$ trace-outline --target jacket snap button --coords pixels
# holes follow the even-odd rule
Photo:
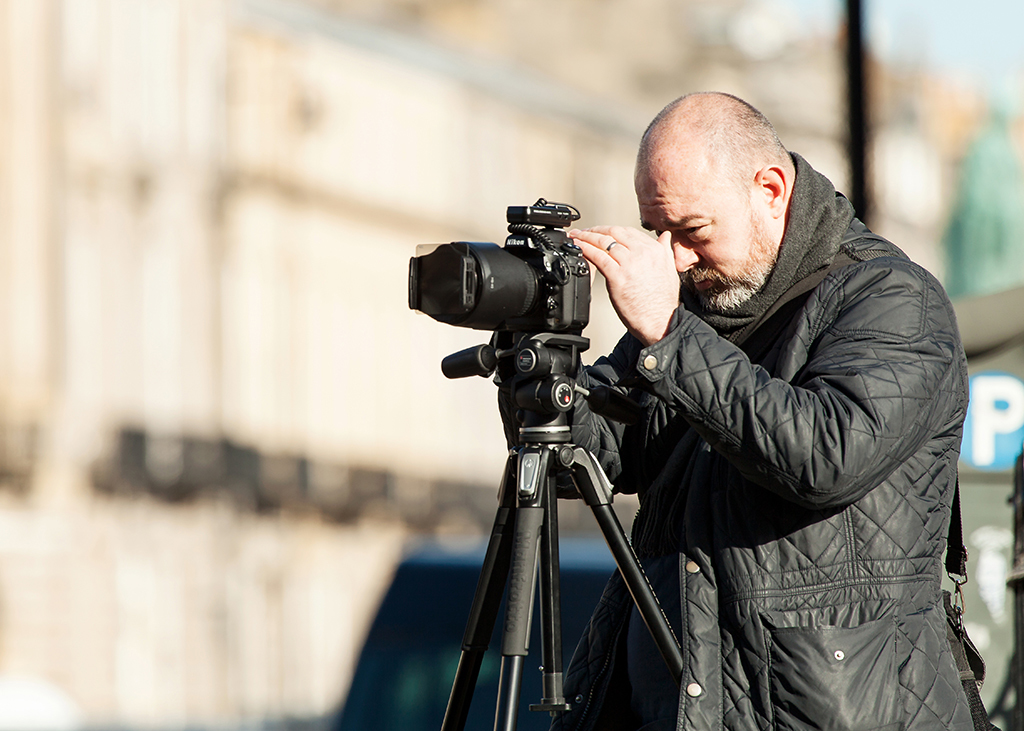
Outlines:
[[[686,693],[691,697],[697,697],[701,695],[703,691],[702,687],[696,683],[689,683],[686,688]]]
[[[658,360],[656,356],[652,355],[647,355],[643,361],[643,366],[646,370],[650,371],[656,369],[658,365]]]
[[[842,661],[845,657],[845,653],[841,650],[837,650],[834,652],[834,656],[837,661]]]
[[[699,566],[693,561],[688,561],[685,565],[685,570],[689,573],[693,574],[699,572],[700,570]]]
[[[584,698],[582,694],[575,696],[575,701],[577,704],[581,704],[583,702]]]

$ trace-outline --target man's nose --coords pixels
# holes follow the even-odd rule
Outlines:
[[[673,251],[676,271],[680,273],[687,271],[698,263],[699,258],[693,249],[678,242],[673,242]]]

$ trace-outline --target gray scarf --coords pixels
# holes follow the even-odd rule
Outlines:
[[[831,264],[839,249],[839,245],[854,215],[853,207],[842,194],[837,193],[829,180],[815,170],[799,155],[791,153],[796,169],[796,178],[788,214],[788,221],[777,261],[763,287],[750,299],[738,307],[725,313],[707,311],[701,304],[699,298],[684,287],[681,291],[681,298],[685,307],[713,327],[721,335],[729,339],[743,328],[759,318],[792,286],[814,272]]]

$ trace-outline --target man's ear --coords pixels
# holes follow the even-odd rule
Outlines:
[[[755,174],[755,190],[754,195],[767,207],[769,214],[774,218],[778,219],[785,216],[791,186],[791,182],[787,173],[781,166],[771,165],[763,168]]]

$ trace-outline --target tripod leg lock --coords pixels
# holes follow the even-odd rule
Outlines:
[[[613,504],[613,486],[594,456],[586,450],[578,447],[574,451],[574,457],[572,471],[575,484],[584,501],[588,506],[605,505]]]
[[[536,448],[526,448],[519,453],[519,466],[518,495],[520,499],[531,500],[537,496],[540,486],[540,480],[546,477],[547,460],[548,456],[546,452]]]

